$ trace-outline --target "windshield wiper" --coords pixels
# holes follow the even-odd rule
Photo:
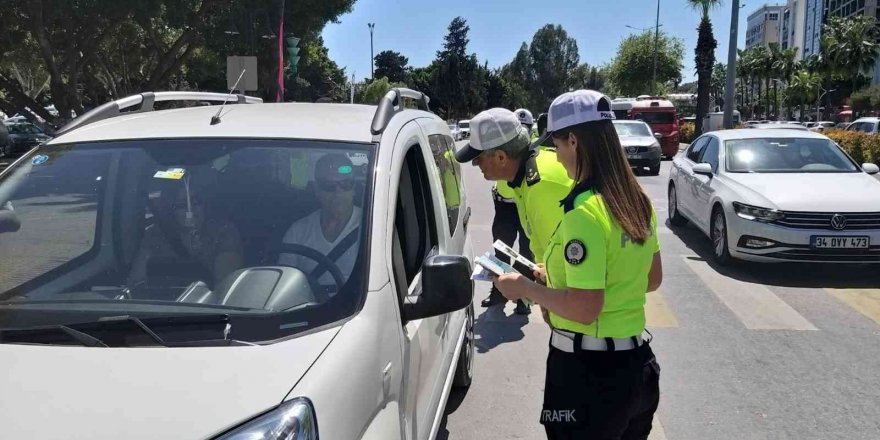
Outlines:
[[[257,345],[228,338],[231,328],[228,315],[215,314],[213,315],[195,315],[148,318],[140,318],[128,315],[103,317],[93,322],[18,329],[0,329],[0,343],[28,343],[59,344],[71,340],[90,347],[151,346],[178,347],[214,345]]]

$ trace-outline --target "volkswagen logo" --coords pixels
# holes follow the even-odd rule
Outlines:
[[[838,214],[834,214],[831,218],[830,224],[833,229],[838,230],[844,230],[847,224],[847,220],[845,216]]]

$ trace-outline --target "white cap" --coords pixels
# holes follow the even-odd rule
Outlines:
[[[470,139],[468,144],[456,152],[456,159],[462,163],[471,161],[484,151],[494,149],[514,140],[522,134],[526,136],[524,127],[522,127],[519,118],[512,112],[503,108],[492,108],[478,114],[470,120]],[[523,147],[528,147],[528,137]]]
[[[553,100],[548,111],[547,132],[531,145],[543,145],[553,132],[583,123],[616,119],[610,105],[611,100],[602,93],[592,90],[577,90],[562,94]]]
[[[526,125],[534,125],[534,119],[532,113],[528,110],[524,108],[521,108],[514,111],[521,124]]]

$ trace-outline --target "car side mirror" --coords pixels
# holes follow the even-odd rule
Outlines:
[[[878,167],[878,165],[871,163],[863,163],[862,166],[863,171],[870,175],[872,175],[880,173],[880,167]]]
[[[661,133],[654,133],[653,135],[657,140],[661,140],[663,136]]]
[[[422,291],[419,295],[407,297],[403,307],[403,318],[408,321],[437,316],[463,309],[473,302],[473,282],[470,278],[471,272],[471,265],[468,259],[462,256],[435,255],[427,258],[423,264],[421,277]]]
[[[713,173],[711,165],[707,163],[698,163],[693,168],[693,172],[696,174],[711,176],[713,175]]]

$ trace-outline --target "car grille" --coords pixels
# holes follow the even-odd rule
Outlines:
[[[633,154],[646,153],[651,151],[652,147],[641,146],[643,147],[627,146],[629,147],[624,147],[624,151],[628,154]]]
[[[806,212],[790,212],[786,211],[783,218],[772,223],[782,226],[797,229],[821,229],[850,231],[880,229],[880,212],[868,213],[828,213]],[[846,218],[846,225],[841,229],[832,227],[832,217],[836,215],[840,215]]]

